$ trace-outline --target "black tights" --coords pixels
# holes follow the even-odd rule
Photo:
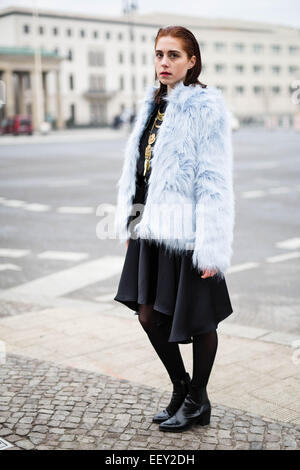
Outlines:
[[[152,345],[166,368],[171,380],[184,378],[186,371],[182,358],[178,343],[168,342],[170,331],[170,325],[156,326],[155,311],[152,305],[139,305],[139,320],[143,328],[147,334]],[[218,343],[217,330],[199,335],[193,337],[193,369],[192,384],[199,388],[207,385],[216,354]]]

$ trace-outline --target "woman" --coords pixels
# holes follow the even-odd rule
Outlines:
[[[118,196],[115,224],[116,235],[122,240],[127,240],[127,252],[115,300],[135,311],[144,330],[166,369],[173,385],[173,393],[169,405],[153,418],[161,431],[179,432],[195,424],[205,425],[210,423],[211,406],[206,389],[218,345],[217,329],[218,323],[233,313],[224,274],[230,263],[234,221],[234,201],[232,183],[232,157],[231,132],[226,106],[220,90],[202,84],[198,79],[201,69],[201,57],[197,40],[189,30],[179,25],[159,29],[155,42],[155,75],[161,86],[148,88],[126,147],[122,174],[118,183]],[[178,344],[193,344],[193,378],[186,372]]]

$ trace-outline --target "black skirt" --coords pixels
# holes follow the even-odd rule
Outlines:
[[[153,304],[158,326],[168,323],[170,328],[169,342],[187,344],[193,342],[192,337],[204,333],[217,329],[218,323],[227,317],[233,312],[225,279],[218,279],[214,277],[202,279],[200,274],[192,265],[192,252],[186,252],[181,255],[173,254],[149,240],[130,238],[115,300],[122,303],[134,311],[138,315],[139,304]]]

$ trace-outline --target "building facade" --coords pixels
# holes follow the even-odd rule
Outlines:
[[[102,126],[111,125],[115,116],[127,110],[136,110],[147,86],[154,83],[154,40],[160,26],[174,24],[180,24],[192,30],[199,42],[203,68],[199,79],[207,85],[221,87],[229,107],[242,122],[266,122],[273,120],[284,126],[292,125],[300,107],[292,98],[296,86],[296,80],[300,78],[300,29],[258,22],[188,17],[162,13],[140,15],[136,13],[129,22],[127,17],[103,17],[46,10],[39,10],[38,20],[34,19],[31,8],[10,8],[0,10],[0,79],[5,82],[6,94],[6,103],[0,111],[3,118],[18,113],[32,114],[36,123],[38,114],[44,120],[53,121],[57,128],[73,125],[78,126]],[[40,69],[36,68],[35,50],[40,50]],[[40,99],[35,98],[40,76]]]

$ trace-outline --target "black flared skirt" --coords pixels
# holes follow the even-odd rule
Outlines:
[[[192,263],[192,250],[187,251],[182,254],[172,253],[150,240],[130,238],[115,300],[125,305],[139,314],[139,304],[153,304],[157,326],[168,324],[170,328],[170,333],[168,341],[184,344],[191,343],[194,336],[217,329],[219,322],[229,316],[233,311],[225,279],[221,279],[214,276],[205,279],[201,278],[202,273],[197,272]]]

